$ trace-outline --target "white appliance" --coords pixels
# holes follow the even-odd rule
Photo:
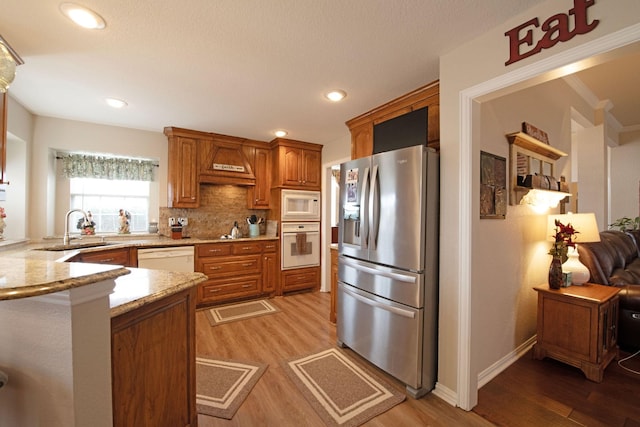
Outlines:
[[[194,246],[178,246],[176,247],[162,247],[156,248],[138,249],[138,267],[142,268],[182,272],[194,272]]]
[[[320,224],[316,222],[298,223],[285,223],[282,223],[281,234],[282,232],[282,255],[281,266],[283,270],[298,268],[311,267],[320,265],[320,238],[319,234],[320,228]]]
[[[281,197],[281,219],[283,222],[290,221],[320,221],[321,212],[320,207],[321,193],[318,191],[292,190],[282,190]]]

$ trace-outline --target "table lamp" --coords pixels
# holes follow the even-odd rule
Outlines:
[[[588,281],[590,277],[590,273],[587,267],[582,264],[579,260],[577,245],[581,243],[600,241],[599,231],[594,213],[568,213],[570,214],[548,215],[547,238],[552,241],[555,234],[555,220],[559,221],[565,226],[570,224],[577,233],[573,236],[573,240],[576,244],[575,247],[569,247],[567,253],[568,259],[562,265],[563,272],[572,272],[572,285],[581,285]]]

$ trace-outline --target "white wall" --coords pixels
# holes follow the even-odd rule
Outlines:
[[[611,149],[611,169],[610,173],[611,185],[611,222],[623,217],[635,218],[636,216],[640,216],[640,168],[637,166],[640,158],[640,131],[636,131],[628,134],[623,134],[620,139],[620,145]]]
[[[33,137],[33,151],[31,159],[30,213],[31,211],[28,234],[32,238],[40,238],[51,235],[62,236],[64,229],[64,214],[69,208],[68,201],[56,201],[55,150],[82,151],[153,159],[158,161],[160,165],[155,172],[155,180],[151,185],[150,217],[159,218],[159,206],[167,206],[167,139],[161,131],[152,132],[45,117],[36,116]]]
[[[440,58],[441,180],[445,185],[441,202],[441,237],[439,364],[437,392],[454,396],[458,405],[469,410],[477,403],[478,374],[490,367],[489,362],[498,363],[515,351],[522,336],[526,336],[530,327],[520,325],[519,310],[531,313],[533,301],[530,284],[543,280],[549,264],[538,255],[547,244],[542,239],[537,240],[543,225],[543,218],[526,212],[520,207],[509,207],[506,220],[478,221],[479,199],[476,182],[479,175],[479,150],[487,147],[498,148],[499,141],[484,140],[484,129],[479,128],[478,112],[480,103],[551,78],[556,78],[570,71],[550,72],[560,67],[623,44],[640,39],[636,32],[640,16],[640,2],[633,0],[600,0],[589,9],[588,17],[600,19],[598,27],[590,33],[577,36],[529,58],[508,66],[504,65],[510,54],[505,32],[537,16],[543,22],[548,16],[566,12],[573,7],[573,0],[548,0]],[[631,30],[614,39],[607,35],[624,28]],[[487,247],[491,247],[492,257],[490,261],[481,255],[487,252]],[[564,133],[566,117],[558,117]]]

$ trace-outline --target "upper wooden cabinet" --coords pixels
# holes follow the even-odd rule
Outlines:
[[[270,201],[271,169],[272,165],[270,144],[266,142],[206,132],[170,127],[166,127],[163,132],[168,136],[169,157],[168,162],[168,207],[179,208],[196,208],[200,206],[199,193],[199,184],[226,184],[247,186],[247,208],[252,209],[269,209]]]
[[[276,138],[271,143],[273,147],[273,180],[272,187],[276,187],[296,189],[317,190],[321,190],[321,157],[322,145],[280,138]]]
[[[165,133],[168,137],[168,207],[179,208],[195,208],[199,207],[199,186],[197,169],[198,151],[198,140],[193,137],[184,136],[174,132],[172,128],[165,128]]]
[[[254,148],[253,160],[255,179],[255,186],[247,190],[247,205],[249,209],[270,209],[270,194],[271,172],[271,150],[264,148]]]
[[[426,107],[428,112],[427,135],[427,145],[439,151],[439,82],[435,81],[400,97],[346,122],[351,132],[351,155],[352,159],[373,155],[373,129],[375,125],[421,108]]]

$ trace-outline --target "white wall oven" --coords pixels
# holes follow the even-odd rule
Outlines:
[[[289,222],[283,222],[281,230],[282,236],[282,247],[281,268],[285,270],[299,268],[312,267],[320,265],[320,223],[316,222],[293,223]]]
[[[321,193],[318,191],[292,190],[282,190],[281,197],[281,219],[283,222],[292,221],[320,221],[321,212],[320,207]]]

